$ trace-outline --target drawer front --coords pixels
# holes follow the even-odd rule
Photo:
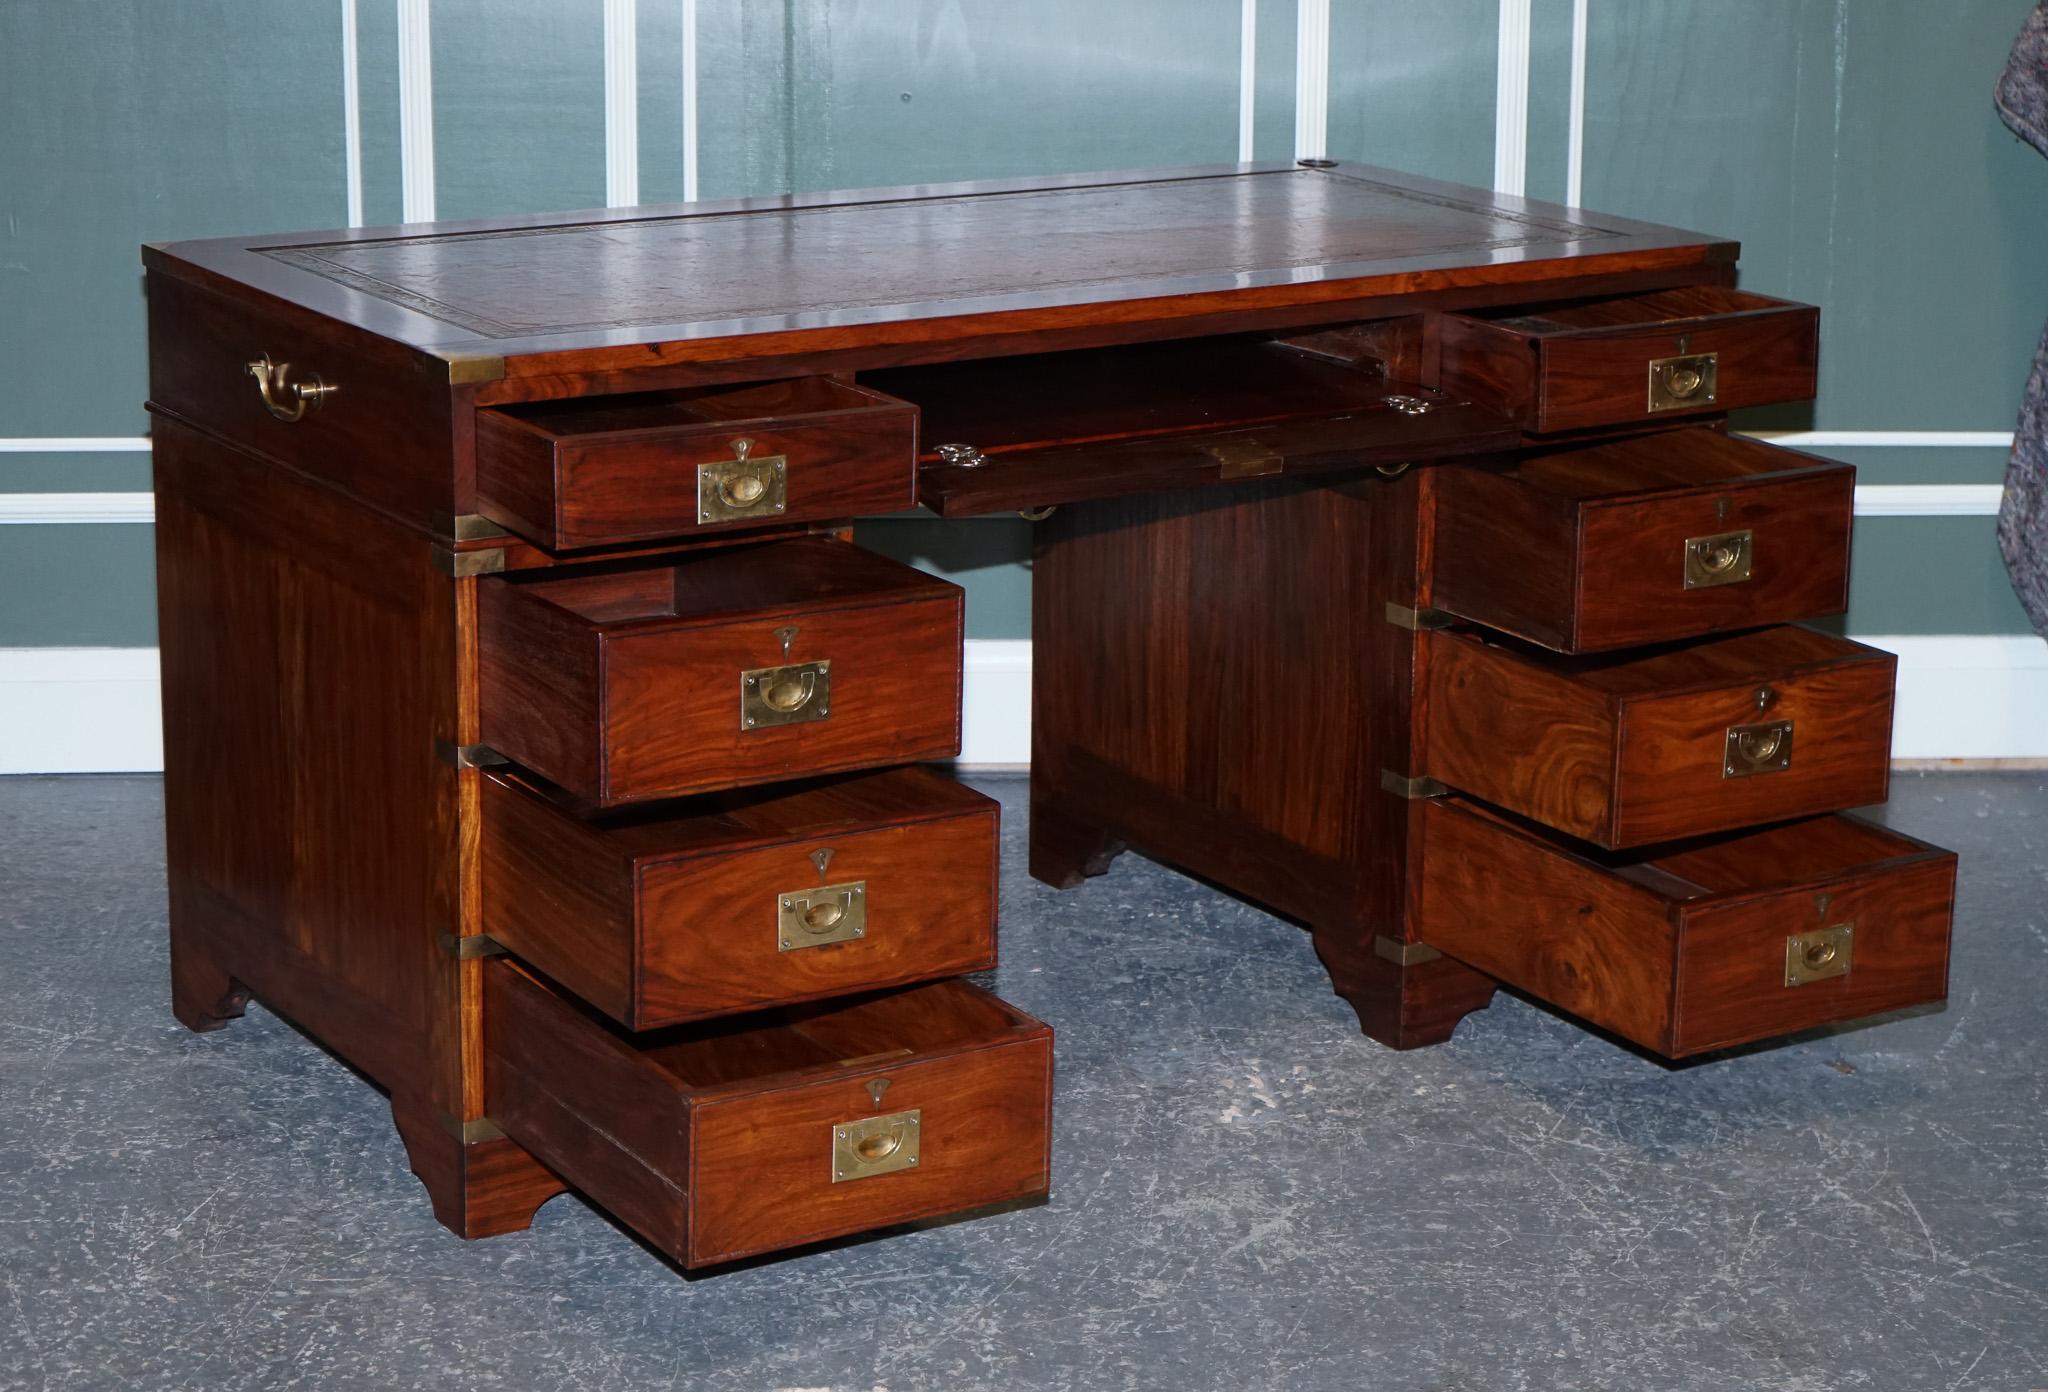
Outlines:
[[[1677,1006],[1672,1054],[1689,1055],[1943,999],[1946,994],[1955,861],[1948,860],[1840,877],[1823,892],[1774,895],[1690,914],[1677,965]]]
[[[1436,470],[1434,606],[1557,651],[1582,654],[1837,614],[1846,608],[1854,486],[1853,467],[1697,428],[1579,449],[1531,454],[1504,468],[1450,463]]]
[[[490,1119],[550,1168],[670,1256],[692,1268],[1042,1194],[1049,1181],[1052,1034],[1045,1026],[965,982],[947,982],[822,1010],[782,1013],[740,1029],[627,1035],[601,1025],[514,964],[492,960],[483,967],[485,1105]]]
[[[849,610],[788,614],[672,635],[620,638],[607,645],[604,668],[606,758],[601,802],[614,803],[756,784],[821,773],[951,757],[959,750],[962,642],[960,605],[950,597]],[[798,632],[785,652],[778,634],[791,626]]]
[[[492,578],[478,587],[481,735],[483,743],[578,797],[601,806],[746,786],[818,774],[951,757],[959,747],[962,596],[958,588],[840,541],[808,539],[692,557],[676,563],[539,579]]]
[[[478,511],[550,550],[615,545],[707,532],[902,510],[915,505],[916,409],[896,405],[825,414],[811,420],[643,428],[550,439],[502,412],[483,410],[478,417]]]
[[[1955,858],[1944,851],[1846,818],[1824,817],[1696,844],[1667,855],[1603,857],[1448,797],[1423,808],[1423,853],[1415,925],[1423,943],[1664,1056],[1680,1057],[1938,1000],[1944,997]],[[1788,963],[1830,929],[1850,930],[1834,961],[1790,979]]]
[[[627,1028],[645,1030],[702,1018],[928,980],[993,967],[998,808],[994,802],[928,770],[909,767],[769,797],[703,806],[668,820],[586,818],[508,772],[487,773],[482,782],[483,932]]]
[[[1887,793],[1895,657],[1846,640],[1801,629],[1770,629],[1669,649],[1621,662],[1564,658],[1466,630],[1445,630],[1427,635],[1427,774],[1451,786],[1605,848],[1634,846],[1879,803]]]
[[[936,1058],[884,1057],[830,1079],[705,1101],[696,1109],[692,1161],[693,1218],[689,1263],[714,1263],[1039,1193],[1049,1184],[1050,1038],[1042,1037]],[[880,1143],[897,1149],[870,1162],[861,1153],[864,1131],[879,1121],[887,1128]],[[859,1128],[841,1139],[840,1128]]]
[[[1505,410],[1536,433],[1547,433],[1674,418],[1812,398],[1817,388],[1818,312],[1814,307],[1707,286],[1507,316],[1444,316],[1441,382],[1445,391]]]

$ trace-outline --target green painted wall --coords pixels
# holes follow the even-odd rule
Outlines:
[[[2048,166],[1996,123],[1988,93],[2029,0],[1591,0],[1585,154],[1588,205],[1741,238],[1746,286],[1824,305],[1823,395],[1816,407],[1757,415],[1757,429],[2007,430],[2048,300]],[[135,435],[144,429],[143,304],[134,246],[143,240],[339,225],[345,214],[341,0],[4,0],[0,24],[0,437]],[[1239,4],[1220,0],[699,0],[701,186],[704,196],[1227,160],[1236,155]],[[604,199],[602,0],[433,0],[437,204],[444,218],[587,206]],[[1332,0],[1329,151],[1471,183],[1492,178],[1496,0]],[[0,525],[0,645],[153,643],[149,527]],[[2023,632],[1981,517],[1863,519],[1849,628],[1861,632]],[[1012,519],[951,524],[903,519],[866,524],[872,543],[965,582],[975,636],[1028,634],[1028,528]],[[681,0],[639,0],[641,196],[652,203],[681,197]],[[365,220],[399,219],[398,41],[394,0],[358,0]],[[1535,0],[1528,161],[1531,196],[1563,197],[1568,153],[1571,0]],[[1292,0],[1260,0],[1256,141],[1260,158],[1292,153],[1295,16]],[[134,490],[147,487],[146,455],[2,453],[0,492]],[[1836,449],[1874,483],[1995,483],[2004,460],[1994,449]]]

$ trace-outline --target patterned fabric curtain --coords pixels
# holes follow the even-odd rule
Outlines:
[[[2014,586],[2036,630],[2048,636],[2048,331],[2044,331],[2024,400],[2008,471],[1998,530],[1999,545]],[[2018,39],[1994,99],[2007,126],[2042,153],[2048,156],[2048,0],[2041,0]]]

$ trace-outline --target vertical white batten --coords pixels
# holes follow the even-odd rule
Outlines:
[[[1527,173],[1532,0],[1500,0],[1497,66],[1494,191],[1519,197],[1525,195]]]
[[[1297,31],[1295,151],[1296,159],[1322,159],[1327,157],[1330,12],[1329,0],[1297,0]]]
[[[344,148],[347,226],[358,227],[363,224],[363,193],[357,0],[341,0],[342,32]]]
[[[603,0],[606,181],[606,202],[610,207],[627,207],[639,204],[639,162],[637,52],[637,0]]]
[[[1254,157],[1255,118],[1256,112],[1256,46],[1258,13],[1258,0],[1241,0],[1240,79],[1238,133],[1238,158],[1240,162],[1250,162]]]
[[[1570,207],[1583,206],[1583,188],[1589,0],[1574,0],[1571,63],[1567,182],[1566,202]]]
[[[698,184],[698,45],[697,0],[682,0],[682,130],[683,196],[685,201],[694,201],[699,197]]]
[[[434,146],[430,0],[396,0],[400,107],[401,193],[401,218],[408,223],[435,220],[435,161]]]

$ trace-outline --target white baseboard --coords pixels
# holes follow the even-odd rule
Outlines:
[[[0,650],[0,774],[156,771],[162,764],[156,649],[18,648]],[[1894,758],[1907,761],[2048,759],[2048,642],[2025,635],[1910,635],[1861,638],[1900,655]],[[976,769],[1021,768],[1029,764],[1031,644],[1023,640],[974,640],[966,644],[962,765]]]
[[[156,649],[108,648],[0,648],[0,774],[159,771],[162,767],[158,653]]]

